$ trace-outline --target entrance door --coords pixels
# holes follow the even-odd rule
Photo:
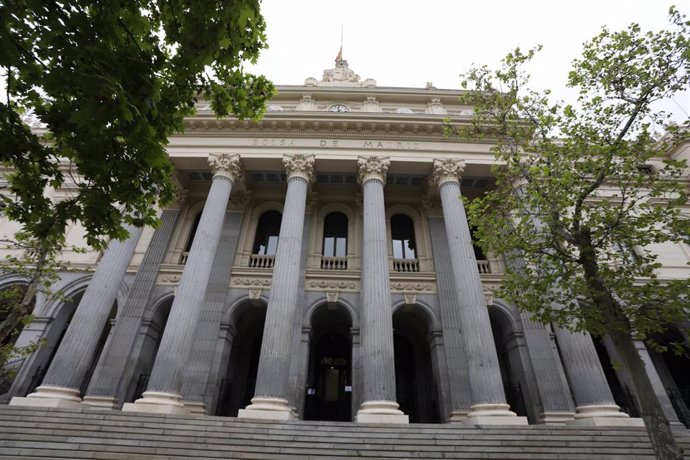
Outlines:
[[[349,330],[351,322],[348,314],[340,308],[329,308],[325,307],[316,311],[312,319],[313,331],[313,341],[310,348],[310,358],[308,380],[306,391],[304,416],[306,420],[351,421],[352,388],[351,373],[351,342]]]

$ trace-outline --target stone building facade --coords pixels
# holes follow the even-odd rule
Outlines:
[[[612,367],[608,343],[538,323],[492,294],[504,270],[503,260],[474,246],[461,197],[474,198],[493,186],[490,143],[444,137],[442,120],[447,117],[459,124],[470,120],[472,108],[457,102],[461,91],[436,89],[431,83],[420,89],[379,87],[373,79],[360,80],[342,59],[319,80],[309,77],[303,86],[279,86],[263,121],[217,120],[207,106],[200,105],[197,115],[185,121],[185,132],[172,137],[168,150],[181,188],[180,199],[174,206],[160,211],[161,225],[156,230],[131,228],[129,240],[111,243],[105,254],[66,252],[64,258],[85,271],[65,272],[57,286],[68,297],[37,297],[33,320],[16,339],[19,346],[42,339],[42,346],[32,355],[13,361],[18,373],[2,397],[9,404],[162,413],[201,413],[245,418],[335,420],[369,423],[449,422],[480,424],[570,423],[604,425],[641,424],[623,372]],[[664,410],[672,423],[687,422],[689,381],[671,357],[650,353],[641,342],[639,348]],[[659,246],[665,276],[687,277],[690,245]],[[0,279],[0,289],[20,280],[8,275]],[[78,243],[80,230],[76,225],[67,236]],[[671,154],[690,158],[690,146]]]

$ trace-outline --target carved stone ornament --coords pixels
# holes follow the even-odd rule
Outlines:
[[[417,295],[415,292],[403,292],[404,299],[406,305],[416,305]]]
[[[358,163],[359,169],[358,182],[363,185],[367,180],[374,179],[382,181],[385,185],[387,171],[390,165],[390,157],[372,156],[368,157],[364,156],[358,156]]]
[[[409,293],[432,292],[434,289],[434,283],[425,283],[419,282],[415,283],[397,282],[392,282],[390,286],[391,287],[391,291],[396,292]]]
[[[464,160],[444,159],[433,159],[433,171],[431,181],[440,187],[443,183],[451,181],[459,181],[460,177],[464,170],[465,166]]]
[[[247,205],[251,200],[252,196],[252,191],[238,191],[231,193],[229,201],[229,208],[233,210],[244,210]]]
[[[313,176],[315,157],[312,155],[295,154],[293,155],[283,155],[283,164],[286,170],[288,180],[294,177],[300,177],[309,182],[313,181]]]
[[[262,292],[262,288],[250,288],[249,291],[249,299],[255,300],[259,300],[261,296]]]
[[[312,289],[322,290],[326,290],[351,291],[357,290],[358,287],[356,282],[341,281],[319,280],[309,282],[308,287]]]
[[[339,291],[335,290],[331,290],[333,291],[327,291],[325,292],[327,300],[330,303],[334,303],[338,302],[339,295]]]
[[[228,154],[210,154],[208,160],[208,162],[213,172],[214,176],[221,176],[226,177],[232,181],[234,181],[242,176],[242,169],[240,161],[240,156],[236,154],[232,155]]]

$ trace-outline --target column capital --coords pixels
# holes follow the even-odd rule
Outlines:
[[[306,180],[307,182],[311,182],[313,179],[315,157],[314,155],[294,154],[292,155],[283,155],[283,164],[286,170],[288,180],[294,177],[300,177]]]
[[[443,183],[451,181],[459,181],[465,167],[465,160],[443,159],[433,159],[433,169],[431,181],[440,187]]]
[[[390,157],[376,156],[359,156],[358,159],[359,173],[358,178],[358,182],[362,184],[371,179],[375,179],[379,180],[385,184],[387,171],[390,165]]]
[[[234,181],[242,176],[242,169],[240,161],[240,156],[237,154],[210,154],[208,158],[208,162],[212,169],[215,178],[217,176],[222,176],[227,178],[234,182]]]

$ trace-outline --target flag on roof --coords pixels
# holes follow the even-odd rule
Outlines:
[[[335,62],[337,63],[341,61],[342,61],[342,46],[341,46],[337,56],[336,55]]]

